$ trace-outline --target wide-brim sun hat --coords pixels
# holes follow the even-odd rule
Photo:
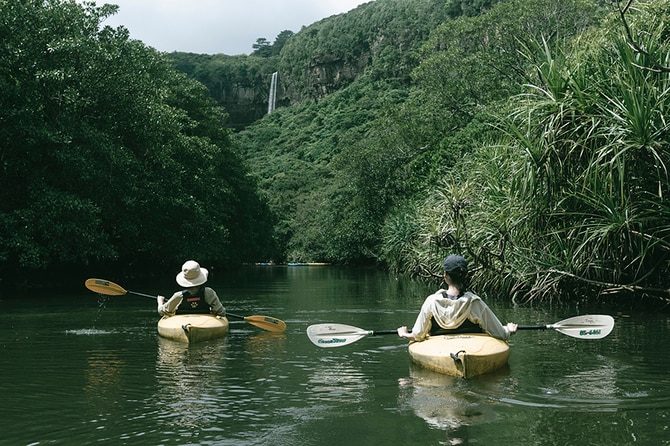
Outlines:
[[[201,285],[207,281],[208,275],[208,270],[200,266],[198,262],[190,260],[183,264],[182,269],[176,276],[176,280],[179,285],[185,287],[193,287]]]

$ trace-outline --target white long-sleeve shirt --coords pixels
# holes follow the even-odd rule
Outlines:
[[[421,310],[411,331],[414,338],[418,341],[424,340],[430,332],[433,321],[445,329],[456,329],[464,322],[468,320],[478,325],[488,334],[498,339],[507,340],[510,336],[510,332],[499,320],[493,312],[483,301],[480,297],[468,291],[458,298],[449,297],[446,290],[442,289],[427,297],[422,306]]]

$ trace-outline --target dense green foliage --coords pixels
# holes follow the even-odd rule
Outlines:
[[[317,99],[346,87],[363,73],[374,81],[396,81],[408,84],[411,71],[416,64],[416,51],[434,29],[448,17],[443,0],[385,0],[366,3],[346,14],[325,19],[306,28],[286,42],[280,54],[279,69],[281,76],[289,79],[287,88],[295,91],[294,96],[303,99]]]
[[[336,168],[341,164],[339,151],[344,147],[355,146],[369,130],[370,123],[384,103],[398,101],[403,92],[390,89],[388,84],[359,82],[347,89],[329,96],[320,102],[306,101],[289,109],[279,109],[260,124],[240,133],[236,140],[245,148],[253,173],[258,176],[259,185],[267,194],[270,206],[280,218],[275,233],[277,244],[284,249],[275,260],[306,261],[356,261],[366,256],[362,240],[368,241],[380,221],[370,218],[365,226],[360,226],[365,217],[359,204],[348,202],[353,184],[347,184],[348,176]]]
[[[486,106],[520,91],[530,64],[517,54],[523,43],[517,37],[527,31],[538,37],[543,29],[562,30],[568,37],[584,29],[584,17],[598,17],[590,3],[541,2],[534,6],[521,2],[501,3],[490,15],[452,20],[442,2],[423,0],[410,2],[390,0],[370,3],[347,14],[319,22],[303,30],[286,43],[282,52],[280,77],[298,77],[303,84],[315,86],[311,91],[336,90],[325,97],[282,109],[240,134],[238,138],[274,209],[284,223],[279,228],[278,238],[290,260],[360,261],[379,258],[380,231],[389,213],[402,204],[431,188],[477,139],[493,129],[486,126]],[[310,68],[323,64],[323,59],[334,61],[332,65],[324,64],[324,70],[352,66],[362,59],[366,62],[356,76],[343,76],[349,83],[315,82]],[[314,97],[307,88],[296,93],[298,97]],[[317,220],[314,204],[320,203]],[[298,205],[307,195],[314,198]]]
[[[612,14],[598,30],[580,32],[575,40],[549,43],[538,35],[524,41],[523,54],[533,65],[524,93],[512,96],[507,107],[500,104],[495,134],[487,137],[457,165],[428,198],[387,222],[385,249],[398,268],[425,270],[438,262],[434,252],[463,251],[481,267],[474,281],[484,289],[508,292],[519,299],[554,298],[579,289],[586,293],[641,292],[667,300],[668,263],[670,256],[668,213],[668,166],[670,162],[668,117],[670,70],[667,22],[670,15],[670,2],[639,3],[640,9]]]
[[[647,59],[652,56],[659,67],[667,66],[663,22],[665,2],[639,3],[640,9],[655,8],[659,21],[639,17],[632,9],[620,15],[614,3],[585,0],[557,1],[450,2],[446,3],[377,1],[343,16],[315,24],[292,37],[282,50],[280,75],[300,79],[304,86],[300,96],[313,99],[275,113],[240,134],[238,139],[281,221],[275,237],[289,260],[380,261],[399,271],[431,275],[444,255],[455,250],[467,254],[478,268],[475,286],[527,298],[560,296],[561,289],[591,291],[641,291],[662,296],[668,266],[667,209],[663,198],[667,196],[666,71],[655,69]],[[358,76],[343,76],[344,82],[317,83],[310,75],[327,58],[337,70],[362,63]],[[629,17],[641,50],[633,50],[622,16]],[[645,20],[656,27],[647,35],[634,25]],[[402,12],[413,9],[430,13],[428,21]],[[415,31],[404,46],[402,29]],[[381,17],[394,18],[387,29]],[[380,49],[370,43],[391,42]],[[429,22],[426,32],[416,25]]]
[[[256,257],[265,244],[271,221],[242,160],[231,147],[228,131],[221,125],[227,117],[205,93],[204,86],[171,69],[164,56],[136,41],[130,40],[125,28],[101,27],[101,22],[116,9],[111,6],[80,5],[72,1],[46,0],[3,0],[0,4],[0,89],[0,168],[4,184],[0,193],[0,271],[5,283],[42,272],[54,273],[85,264],[112,263],[131,272],[148,272],[166,267],[171,272],[188,257],[220,265]]]
[[[280,219],[275,235],[283,254],[278,260],[357,262],[374,260],[381,224],[395,196],[411,194],[415,184],[404,184],[404,178],[393,179],[393,190],[377,188],[378,171],[368,169],[369,153],[384,164],[385,150],[377,151],[370,147],[386,134],[385,123],[390,123],[393,108],[407,99],[410,87],[410,75],[419,49],[434,28],[449,17],[440,0],[420,0],[411,2],[388,0],[365,4],[349,13],[320,21],[304,29],[286,42],[279,56],[279,79],[285,79],[285,90],[293,93],[292,101],[303,101],[291,107],[280,108],[270,116],[239,134],[237,138],[270,201],[270,205]],[[399,166],[405,161],[400,158],[390,162]]]

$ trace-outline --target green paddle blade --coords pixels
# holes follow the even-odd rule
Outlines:
[[[352,326],[341,324],[329,323],[327,324],[318,324],[309,326],[306,331],[310,341],[319,347],[326,348],[339,347],[353,343],[366,336],[374,334],[374,331],[368,331]]]

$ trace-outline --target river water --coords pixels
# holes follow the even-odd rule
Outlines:
[[[321,266],[250,267],[214,277],[211,282],[230,312],[245,315],[271,315],[287,322],[286,334],[272,334],[241,321],[232,320],[230,334],[224,339],[188,346],[157,337],[155,301],[135,296],[103,297],[84,289],[65,295],[44,295],[4,300],[0,330],[0,368],[2,386],[0,445],[350,445],[670,445],[670,317],[661,313],[613,314],[606,309],[560,305],[521,307],[488,296],[487,301],[503,322],[513,321],[523,325],[546,324],[587,312],[612,314],[617,322],[611,335],[601,340],[578,340],[553,331],[523,331],[512,337],[509,366],[493,374],[466,380],[429,372],[409,363],[406,342],[394,335],[367,337],[341,348],[321,349],[311,343],[304,332],[311,323],[336,322],[373,330],[387,330],[412,323],[424,298],[434,288],[377,271]],[[177,285],[129,284],[106,276],[130,290],[150,294],[170,294]]]

